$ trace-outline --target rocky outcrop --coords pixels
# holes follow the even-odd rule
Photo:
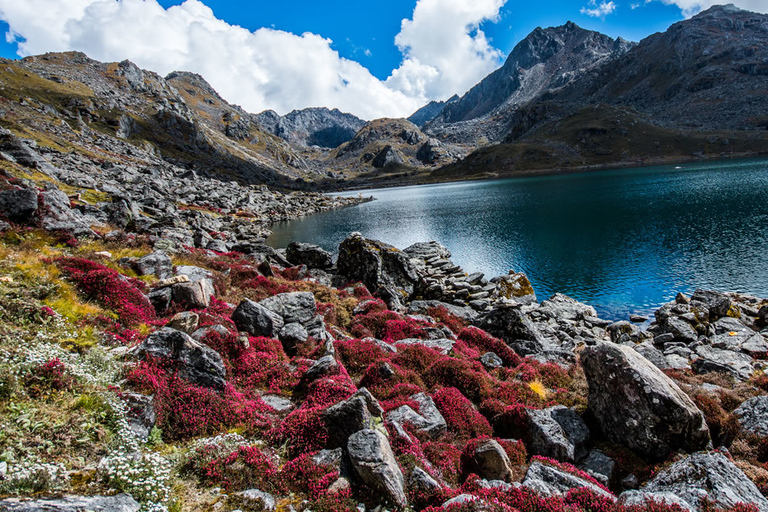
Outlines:
[[[587,348],[581,353],[581,361],[589,386],[588,406],[595,416],[606,436],[614,442],[627,446],[644,456],[660,459],[676,449],[695,451],[704,448],[709,441],[709,432],[702,413],[688,396],[668,377],[637,352],[627,347],[602,342]]]
[[[557,406],[541,410],[531,409],[526,411],[528,415],[530,432],[530,440],[527,447],[531,453],[573,463],[587,455],[586,444],[589,439],[590,434],[586,425],[579,415],[573,410],[563,406]]]
[[[7,498],[0,501],[0,509],[10,512],[39,512],[43,511],[72,512],[80,512],[86,510],[96,512],[138,512],[141,505],[128,494],[119,494],[114,496],[67,496],[57,499],[37,499],[27,500],[16,498]]]
[[[289,262],[295,265],[305,265],[309,268],[328,269],[333,265],[332,257],[330,253],[315,245],[303,243],[293,242],[286,247],[286,256]]]
[[[337,109],[319,108],[308,108],[300,110],[295,110],[282,117],[270,110],[254,116],[258,122],[265,131],[272,133],[292,144],[300,146],[319,146],[325,148],[335,148],[353,138],[357,132],[365,126],[366,122],[351,114],[341,112]]]
[[[269,310],[263,306],[248,299],[243,299],[232,315],[232,319],[239,331],[244,331],[253,336],[277,337],[284,324],[284,322],[281,316]]]
[[[377,430],[365,429],[350,436],[347,446],[350,459],[357,474],[365,483],[380,491],[397,506],[404,507],[408,504],[404,488],[404,477],[398,465],[386,436]]]

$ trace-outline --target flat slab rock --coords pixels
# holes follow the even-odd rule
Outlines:
[[[87,497],[81,496],[68,496],[59,499],[29,500],[24,500],[16,498],[11,498],[0,500],[0,510],[12,512],[75,512],[89,511],[96,512],[137,512],[140,508],[140,504],[127,494],[120,494],[108,497],[98,496]]]
[[[734,412],[738,419],[744,431],[763,437],[768,437],[768,396],[763,395],[751,398],[742,403]]]
[[[546,496],[558,496],[565,495],[570,489],[585,487],[599,495],[615,501],[616,497],[590,481],[548,465],[542,463],[538,461],[534,461],[529,468],[521,485]]]

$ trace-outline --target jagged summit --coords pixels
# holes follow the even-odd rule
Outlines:
[[[265,130],[278,136],[290,143],[302,146],[318,146],[326,148],[335,148],[351,139],[359,130],[365,126],[366,122],[349,113],[344,113],[335,108],[331,109],[324,107],[314,107],[298,110],[294,110],[284,116],[280,116],[272,110],[267,110],[256,116],[260,124]]]

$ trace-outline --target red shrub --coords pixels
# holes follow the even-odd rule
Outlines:
[[[382,329],[376,335],[389,344],[407,338],[424,338],[426,335],[423,329],[428,323],[422,321],[409,318],[403,319],[394,319],[386,320]]]
[[[489,436],[493,433],[491,427],[487,420],[479,412],[475,410],[472,404],[457,388],[441,388],[432,395],[435,404],[445,419],[450,432],[461,438],[474,438],[482,436]]]
[[[338,352],[339,357],[347,369],[354,375],[359,375],[364,371],[372,364],[391,357],[391,353],[385,352],[379,345],[372,341],[368,340],[353,339],[348,341],[337,341],[333,343]]]
[[[364,305],[365,312],[354,317],[350,326],[350,331],[354,336],[359,338],[372,337],[382,339],[387,321],[394,320],[402,320],[401,316],[395,312],[380,308],[384,303],[379,304],[380,301],[373,301]]]
[[[429,308],[426,313],[449,328],[454,334],[461,332],[467,325],[466,321],[451,313],[443,306],[439,306],[437,307]]]
[[[481,329],[474,327],[467,327],[459,332],[458,339],[464,342],[471,347],[475,347],[484,352],[494,352],[500,357],[505,365],[510,366],[516,366],[522,361],[521,357],[503,341],[490,335]]]
[[[59,391],[68,390],[72,388],[75,382],[74,378],[67,373],[66,367],[58,358],[54,358],[43,364],[32,369],[23,381],[29,395],[34,397],[42,395],[50,391]]]
[[[280,355],[269,351],[250,350],[243,353],[236,359],[231,362],[231,379],[240,389],[265,389],[272,393],[280,393],[295,387],[299,379],[297,375],[298,370],[292,371],[284,354]],[[267,338],[255,338],[260,341]]]
[[[508,406],[496,399],[490,399],[483,402],[480,406],[480,411],[488,420],[493,428],[495,435],[504,438],[511,438],[518,439],[525,438],[530,430],[529,418],[526,412],[527,407],[521,404],[517,404]]]
[[[461,455],[461,451],[454,444],[443,442],[427,442],[422,445],[422,450],[426,458],[433,466],[439,470],[443,478],[446,482],[454,484],[458,483],[459,469]]]
[[[314,452],[324,447],[328,439],[328,434],[321,416],[324,409],[320,407],[314,408],[300,408],[292,412],[283,420],[281,424],[269,432],[268,436],[273,443],[280,444],[286,443],[291,453],[297,455]]]
[[[153,306],[142,292],[145,286],[142,281],[128,278],[109,268],[94,262],[78,258],[57,258],[56,263],[61,270],[88,299],[95,300],[104,307],[113,311],[118,315],[121,323],[129,326],[154,320],[156,316]]]
[[[360,387],[366,387],[377,397],[381,399],[388,399],[393,391],[399,384],[409,384],[415,386],[421,390],[425,389],[424,383],[416,372],[403,368],[393,363],[380,362],[369,365],[360,381]]]
[[[280,476],[289,490],[300,493],[306,494],[312,499],[316,499],[322,495],[327,489],[329,485],[335,481],[339,476],[339,472],[335,469],[330,468],[316,464],[313,459],[312,454],[308,453],[300,456],[286,463],[281,470]]]
[[[282,479],[278,477],[278,470],[274,461],[255,446],[242,446],[227,456],[213,461],[204,469],[206,479],[221,485],[228,491],[232,492],[252,488],[257,488],[266,492],[275,493],[282,493],[286,489]]]
[[[420,344],[398,346],[398,353],[392,357],[392,362],[397,364],[402,367],[412,370],[420,374],[425,372],[425,370],[437,360],[443,357],[440,352]]]
[[[479,362],[472,362],[444,356],[439,359],[423,373],[424,382],[431,387],[441,386],[448,387],[454,387],[460,390],[463,395],[475,401],[480,400],[491,393],[492,385],[492,380]]]
[[[347,398],[354,394],[358,390],[347,374],[345,372],[335,376],[323,378],[313,381],[309,386],[303,407],[309,408],[320,407],[327,407]]]

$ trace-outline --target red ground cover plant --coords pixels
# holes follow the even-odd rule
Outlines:
[[[456,388],[449,387],[437,390],[432,396],[436,406],[445,419],[450,432],[461,438],[469,439],[484,436],[492,435],[492,429],[487,419],[478,412],[467,398]]]
[[[329,436],[321,416],[324,409],[323,407],[307,408],[302,407],[293,411],[278,425],[269,432],[267,438],[275,445],[285,444],[290,453],[294,456],[317,451],[323,448],[328,441]]]
[[[521,404],[507,405],[496,399],[487,399],[481,403],[479,409],[481,413],[489,422],[493,429],[494,434],[502,438],[511,438],[518,439],[525,438],[530,428],[528,415],[526,414],[527,407]]]
[[[516,366],[522,362],[522,358],[503,341],[490,335],[481,329],[474,327],[468,327],[458,332],[458,339],[471,347],[475,347],[482,352],[494,352],[500,357],[506,366]]]
[[[353,375],[360,375],[372,364],[376,362],[389,359],[392,355],[392,353],[387,352],[372,340],[353,339],[335,341],[334,346],[336,349],[339,357],[349,372]]]
[[[475,361],[460,360],[449,356],[442,356],[421,374],[425,383],[431,387],[443,386],[457,388],[465,396],[474,401],[479,401],[490,394],[493,382],[491,378],[479,362]]]
[[[447,483],[455,485],[458,483],[461,450],[454,444],[442,441],[427,441],[422,446],[422,450],[426,458],[434,467],[440,471],[442,477]]]
[[[467,326],[467,322],[449,312],[449,311],[444,305],[427,309],[426,314],[430,316],[450,329],[455,334],[459,333]]]
[[[264,453],[261,449],[255,446],[242,446],[226,456],[212,461],[203,469],[205,479],[220,485],[230,492],[238,491],[254,487],[266,492],[279,494],[285,492],[286,488],[282,479],[278,478],[279,470],[273,458]]]
[[[33,397],[38,397],[52,391],[63,391],[72,389],[75,383],[75,379],[67,373],[67,367],[57,358],[53,358],[45,363],[36,367],[32,368],[28,375],[24,378],[24,384],[28,394]]]
[[[359,383],[359,387],[365,387],[371,391],[375,396],[381,400],[386,400],[391,398],[393,391],[401,384],[408,384],[414,386],[420,390],[426,390],[424,383],[418,374],[412,370],[407,369],[390,362],[378,362],[370,365],[366,370]]]
[[[142,281],[129,278],[103,265],[82,258],[57,258],[55,262],[64,275],[68,277],[75,285],[79,291],[89,299],[94,300],[104,307],[113,311],[117,314],[122,324],[129,326],[152,321],[156,319],[155,310],[147,298],[141,291],[146,287]]]

